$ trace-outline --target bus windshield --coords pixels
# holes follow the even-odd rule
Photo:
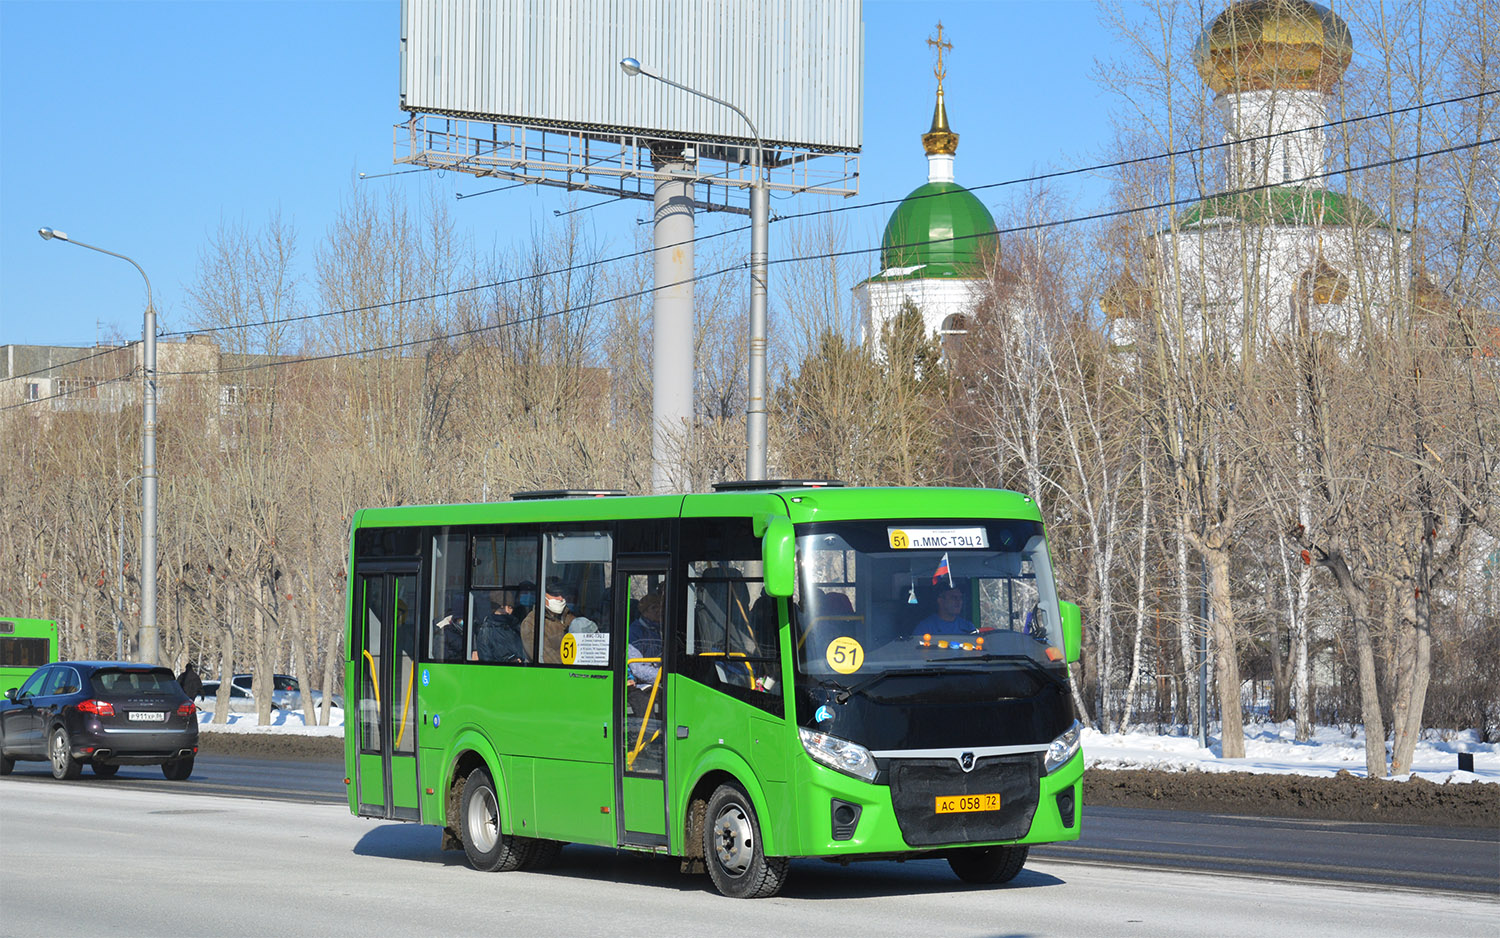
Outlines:
[[[799,578],[795,620],[798,675],[805,682],[831,693],[838,704],[860,694],[880,701],[937,695],[977,701],[1030,696],[1042,685],[1064,680],[1064,654],[1057,598],[1041,523],[1017,520],[869,521],[806,525],[798,529]]]

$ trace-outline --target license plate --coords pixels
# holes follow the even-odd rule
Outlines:
[[[984,793],[980,794],[955,796],[936,796],[936,813],[955,813],[997,811],[1001,809],[1001,795],[997,793]]]
[[[167,714],[161,711],[130,711],[128,714],[128,720],[138,722],[165,722]]]

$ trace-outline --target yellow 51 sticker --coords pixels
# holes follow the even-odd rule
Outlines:
[[[826,660],[829,666],[835,671],[842,674],[850,674],[859,670],[862,665],[864,657],[864,651],[858,641],[851,637],[840,637],[833,640],[829,645],[826,652]]]
[[[573,665],[577,662],[578,646],[577,640],[573,634],[565,634],[561,641],[560,650],[562,663],[569,665]]]
[[[904,530],[898,529],[888,529],[889,540],[891,549],[904,550],[910,548],[911,544],[910,538]]]

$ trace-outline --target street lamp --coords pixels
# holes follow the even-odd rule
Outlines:
[[[767,182],[763,164],[764,145],[754,122],[738,107],[724,100],[648,71],[634,58],[626,57],[619,62],[621,68],[628,77],[642,75],[713,102],[734,111],[750,128],[757,145],[752,153],[751,224],[751,300],[749,334],[749,372],[747,410],[747,446],[745,476],[747,480],[761,480],[766,478],[767,423],[766,394],[768,206]]]
[[[158,664],[158,635],[156,619],[157,581],[157,471],[155,454],[156,400],[156,318],[152,302],[149,278],[139,264],[127,256],[70,238],[66,233],[43,226],[38,232],[43,240],[59,240],[127,261],[141,274],[146,285],[147,299],[143,327],[143,384],[142,475],[141,598],[138,659],[146,663]]]

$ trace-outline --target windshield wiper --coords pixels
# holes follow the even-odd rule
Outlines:
[[[830,679],[814,678],[815,683],[822,687],[838,691],[841,695],[849,693],[849,688],[839,682]],[[838,702],[842,702],[841,698]]]
[[[837,703],[843,704],[854,694],[863,693],[871,687],[890,677],[898,675],[905,676],[943,676],[955,673],[961,673],[963,669],[956,669],[952,667],[928,667],[926,668],[902,669],[881,672],[841,690],[834,698]]]

